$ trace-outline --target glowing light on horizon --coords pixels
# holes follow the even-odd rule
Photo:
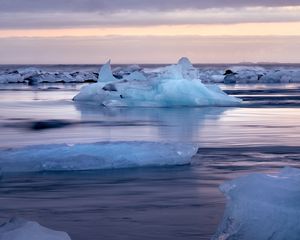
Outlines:
[[[251,23],[229,24],[217,24],[213,25],[209,24],[187,25],[174,25],[170,26],[166,25],[161,26],[135,27],[113,27],[91,28],[77,28],[55,29],[9,30],[0,30],[0,38],[15,37],[77,37],[100,36],[175,36],[268,36],[272,35],[279,36],[300,36],[300,22],[288,22],[286,23]]]

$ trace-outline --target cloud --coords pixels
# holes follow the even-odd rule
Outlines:
[[[103,13],[95,12],[88,13],[84,12],[51,13],[47,12],[43,13],[20,13],[16,14],[4,13],[0,14],[0,29],[28,29],[51,28],[69,28],[92,27],[112,27],[145,26],[170,25],[183,25],[206,24],[227,24],[244,23],[277,22],[300,22],[300,6],[298,7],[262,7],[232,8],[225,8],[182,10],[177,10],[161,12],[153,11],[134,11],[132,10],[109,13],[107,12]]]
[[[117,12],[123,10],[141,10],[146,11],[150,10],[167,11],[179,9],[196,9],[219,8],[230,7],[234,8],[239,7],[268,6],[266,7],[279,6],[295,6],[300,5],[299,0],[221,0],[212,0],[208,1],[194,0],[120,0],[48,0],[0,0],[0,11],[3,12],[73,12]]]

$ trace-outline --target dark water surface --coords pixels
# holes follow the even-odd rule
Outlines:
[[[198,143],[199,150],[190,166],[80,172],[40,173],[3,175],[0,182],[0,222],[16,216],[37,221],[48,227],[68,232],[73,240],[101,239],[209,239],[215,231],[221,220],[226,200],[217,188],[223,181],[254,172],[274,172],[285,166],[300,167],[300,120],[299,97],[300,85],[252,85],[222,86],[228,93],[244,98],[245,102],[241,108],[187,108],[109,109],[94,105],[73,103],[71,99],[79,89],[79,85],[59,85],[42,85],[37,88],[33,88],[23,85],[0,86],[0,148],[8,148],[38,144],[113,141],[125,140],[130,141],[139,140],[169,142],[176,141]],[[36,124],[42,124],[46,127],[35,128]],[[53,121],[59,125],[51,125]]]

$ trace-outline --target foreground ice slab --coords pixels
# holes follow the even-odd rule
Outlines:
[[[253,240],[264,240],[268,239],[277,240],[298,240],[300,236],[300,169],[286,168],[278,174],[274,175],[254,174],[231,181],[226,183],[221,186],[221,190],[226,196],[228,200],[223,221],[219,227],[217,234],[212,238],[215,240]]]
[[[22,219],[14,218],[8,222],[0,226],[0,239],[3,240],[71,240],[67,233],[58,231],[55,231],[42,226],[36,222],[28,221]]]
[[[110,62],[105,64],[100,71],[98,83],[83,87],[78,95],[74,97],[74,101],[80,101],[95,102],[101,105],[112,107],[165,107],[188,106],[192,107],[201,106],[235,106],[240,104],[241,100],[226,94],[217,86],[211,87],[204,85],[198,78],[198,72],[186,58],[179,59],[178,64],[160,68],[158,72],[153,75],[149,72],[147,76],[140,72],[134,72],[120,79],[116,79],[111,72]]]
[[[198,148],[195,145],[175,143],[174,144],[150,142],[104,142],[100,143],[82,144],[68,145],[64,144],[54,145],[32,146],[19,149],[0,150],[0,168],[3,173],[8,172],[27,172],[50,171],[94,170],[99,169],[129,168],[132,167],[157,166],[182,165],[190,163],[192,156],[196,154]]]

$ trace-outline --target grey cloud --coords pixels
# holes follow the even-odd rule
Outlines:
[[[124,12],[106,14],[94,13],[38,13],[34,14],[26,13],[15,14],[12,18],[11,14],[6,13],[0,14],[0,29],[27,29],[50,28],[70,28],[77,27],[130,26],[144,26],[167,25],[194,24],[220,24],[270,22],[295,22],[300,21],[300,16],[299,9],[295,10],[287,10],[280,8],[275,8],[271,10],[266,10],[265,8],[257,9],[252,9],[242,8],[238,10],[230,8],[232,9],[221,9],[199,10],[192,11],[170,12]]]
[[[206,1],[200,0],[0,0],[0,12],[74,12],[105,12],[125,10],[158,10],[162,11],[166,10],[183,9],[203,9],[210,8],[237,7],[260,6],[279,6],[300,5],[299,0],[222,0],[210,0]]]

